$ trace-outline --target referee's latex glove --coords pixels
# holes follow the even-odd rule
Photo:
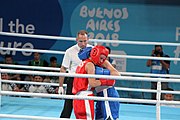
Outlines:
[[[64,90],[63,87],[59,87],[58,92],[59,95],[63,95],[64,94]]]

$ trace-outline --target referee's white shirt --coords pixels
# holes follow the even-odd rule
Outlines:
[[[81,62],[81,61],[78,56],[78,54],[81,48],[78,46],[78,44],[75,45],[69,48],[65,51],[65,54],[63,59],[62,66],[63,66],[68,69],[68,72],[71,73],[75,73],[77,67]],[[87,44],[87,47],[94,47],[91,45]]]

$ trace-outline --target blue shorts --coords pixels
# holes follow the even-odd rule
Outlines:
[[[104,120],[108,119],[115,120],[119,118],[119,113],[120,103],[117,101],[118,102],[114,101],[97,101],[96,105],[95,112],[96,119],[101,119],[103,118]],[[101,92],[97,93],[97,96],[106,97],[110,97],[119,98],[119,95],[117,91],[114,87],[110,87],[112,88],[105,89]]]

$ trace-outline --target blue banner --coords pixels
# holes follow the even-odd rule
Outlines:
[[[148,42],[165,42],[180,43],[180,5],[169,1],[170,4],[161,4],[157,2],[153,4],[147,4],[144,2],[140,2],[136,1],[135,3],[130,1],[123,2],[110,0],[99,1],[99,0],[38,0],[20,0],[16,1],[8,0],[3,0],[0,5],[0,31],[15,33],[32,34],[43,35],[60,36],[75,37],[77,32],[82,29],[88,30],[90,38],[113,40],[147,41]],[[0,35],[0,46],[12,48],[25,48],[36,49],[55,50],[64,51],[71,46],[75,44],[75,41],[71,42],[64,40],[55,40],[41,39],[17,37],[10,37]],[[132,45],[124,44],[104,43],[100,43],[106,46],[109,46],[112,50],[112,54],[129,55],[150,56],[154,46],[152,45]],[[121,71],[134,72],[148,72],[151,70],[146,65],[147,60],[131,59],[122,58],[120,59],[116,59],[117,63],[117,69]],[[3,60],[3,56],[7,54],[13,55],[14,60],[25,64],[33,58],[32,52],[23,52],[0,50],[1,56],[0,60]],[[180,46],[163,46],[163,52],[173,58],[180,58]],[[170,74],[180,74],[180,62],[176,61],[171,61],[170,70]],[[48,61],[52,54],[43,54],[42,57]],[[63,55],[54,55],[58,57],[58,61],[61,65]]]

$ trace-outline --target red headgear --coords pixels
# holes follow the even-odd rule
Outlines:
[[[98,45],[96,46],[91,50],[90,55],[91,58],[94,64],[97,65],[101,66],[105,61],[107,59],[104,59],[101,63],[100,59],[100,55],[102,54],[106,56],[107,57],[109,53],[109,50],[103,46]]]

